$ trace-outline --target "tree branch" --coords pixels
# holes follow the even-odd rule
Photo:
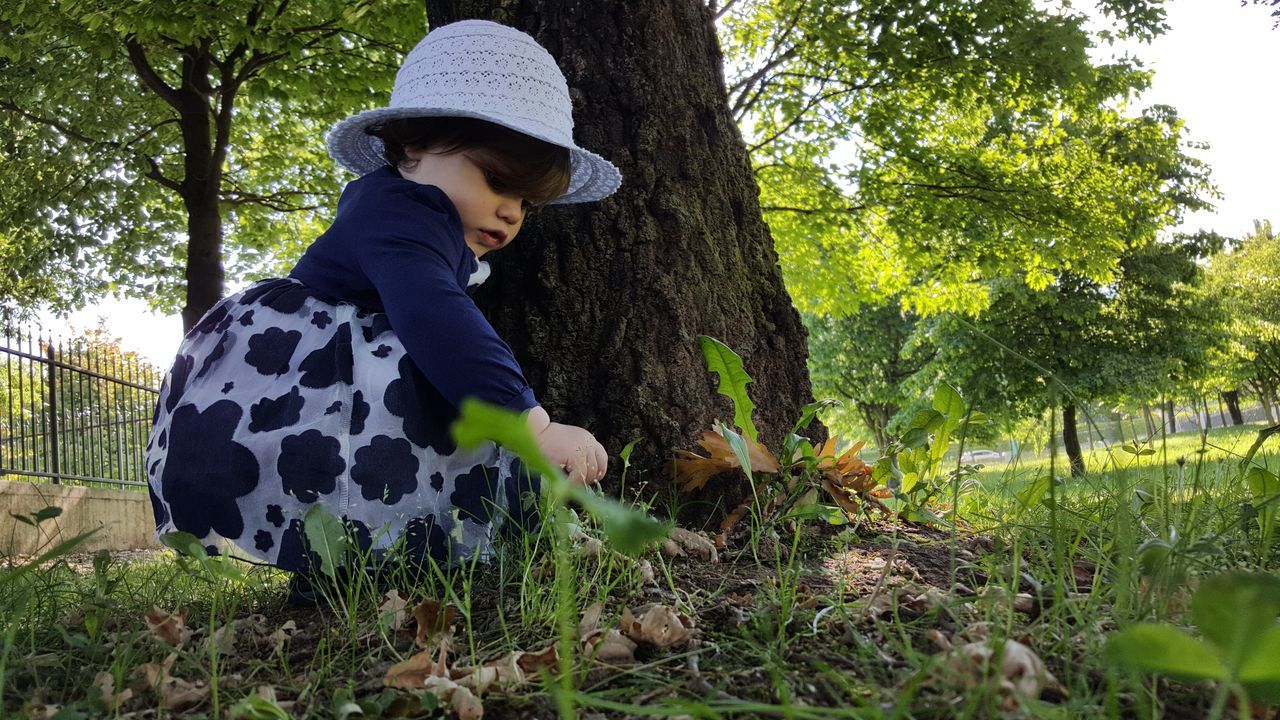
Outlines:
[[[32,122],[49,126],[71,139],[91,145],[108,145],[113,144],[88,137],[59,121],[34,114],[25,110],[10,101],[0,101],[0,108],[20,115]]]
[[[158,163],[155,158],[147,158],[150,169],[144,176],[182,195],[182,184],[164,175],[161,171]]]
[[[147,59],[144,48],[131,36],[125,40],[126,49],[129,57],[139,77],[144,83],[148,87],[173,108],[181,112],[182,104],[178,91],[163,80],[156,72]]]

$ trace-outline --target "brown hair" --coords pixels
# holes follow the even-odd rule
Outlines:
[[[368,128],[366,132],[383,140],[385,161],[396,167],[411,167],[414,161],[406,154],[406,148],[445,154],[463,152],[483,170],[490,185],[496,192],[518,195],[535,205],[543,204],[564,194],[568,189],[571,171],[570,155],[567,149],[490,122],[476,119],[451,117],[417,117],[390,120]]]

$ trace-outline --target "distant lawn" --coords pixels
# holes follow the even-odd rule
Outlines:
[[[1217,481],[1237,477],[1240,470],[1238,464],[1266,425],[1260,422],[1236,426],[1212,428],[1203,439],[1199,430],[1155,437],[1139,446],[1139,450],[1150,454],[1135,455],[1118,443],[1109,447],[1085,451],[1087,476],[1067,481],[1068,493],[1073,488],[1086,491],[1095,487],[1099,481],[1114,485],[1125,482],[1135,486],[1152,481],[1177,478],[1178,458],[1184,459],[1183,480],[1187,484],[1203,483],[1217,485]],[[1048,453],[1037,454],[1027,449],[1018,456],[984,464],[978,475],[979,484],[987,491],[1016,492],[1038,478],[1050,474],[1050,458]],[[1274,436],[1264,444],[1255,459],[1274,471],[1280,470],[1280,436]],[[1069,462],[1060,445],[1053,463],[1053,471],[1058,477],[1070,478]]]

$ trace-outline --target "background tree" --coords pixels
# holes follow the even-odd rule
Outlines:
[[[926,375],[941,377],[965,389],[978,407],[988,412],[1030,417],[1049,409],[1060,409],[1063,444],[1074,476],[1086,470],[1077,429],[1078,411],[1083,403],[1133,398],[1135,392],[1146,391],[1148,403],[1173,384],[1204,376],[1209,350],[1221,339],[1216,330],[1216,312],[1195,289],[1203,274],[1196,261],[1213,252],[1212,236],[1183,236],[1176,242],[1154,243],[1125,253],[1114,281],[1105,284],[1065,272],[1044,290],[1031,290],[1020,277],[994,283],[991,306],[972,321],[954,313],[940,316],[928,326],[929,341],[938,351]]]
[[[1218,356],[1218,370],[1232,380],[1243,382],[1262,402],[1267,418],[1272,422],[1280,422],[1280,335],[1280,236],[1274,231],[1270,222],[1255,222],[1254,231],[1242,239],[1234,250],[1214,256],[1209,265],[1205,296],[1222,299],[1225,331],[1230,341],[1227,349]]]
[[[60,309],[79,307],[108,292],[145,297],[166,311],[181,307],[186,329],[223,296],[226,263],[235,279],[292,260],[314,236],[332,207],[339,172],[323,149],[323,132],[336,118],[385,100],[401,56],[422,34],[425,19],[418,2],[246,0],[207,2],[101,0],[93,3],[5,3],[0,10],[0,132],[6,148],[0,158],[0,254],[7,271],[0,279],[0,295],[21,308],[41,302]]]
[[[810,332],[810,368],[815,394],[840,400],[857,415],[857,424],[870,432],[878,449],[886,446],[895,420],[901,417],[905,408],[910,415],[915,399],[927,396],[909,392],[909,382],[929,361],[931,348],[920,349],[913,341],[919,321],[918,315],[902,308],[900,302],[892,301],[884,304],[865,303],[857,312],[843,317],[812,316],[805,319]],[[839,413],[828,413],[833,428],[842,425],[841,431],[848,433],[853,428],[837,420]]]
[[[1168,107],[1133,116],[1122,109],[1150,80],[1131,58],[1101,65],[1090,60],[1089,46],[1118,35],[1147,38],[1163,30],[1163,10],[1155,2],[1096,2],[1115,22],[1108,34],[1090,35],[1085,18],[1066,3],[1036,3],[1029,0],[971,0],[924,4],[900,0],[851,3],[838,0],[740,0],[722,5],[722,35],[732,62],[729,86],[735,117],[746,129],[766,214],[793,294],[804,312],[836,315],[852,311],[860,301],[900,295],[905,306],[925,313],[951,309],[976,311],[986,303],[987,279],[1017,274],[1034,288],[1045,287],[1060,268],[1106,283],[1123,249],[1154,239],[1159,230],[1176,221],[1178,207],[1207,192],[1203,167],[1183,153],[1181,121]]]

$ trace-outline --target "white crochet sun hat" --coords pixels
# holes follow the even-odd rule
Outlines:
[[[489,21],[465,20],[432,30],[409,54],[397,75],[389,106],[361,112],[334,125],[328,136],[328,151],[339,164],[362,175],[386,165],[381,139],[367,134],[366,129],[390,119],[433,116],[464,117],[486,120],[570,150],[572,176],[566,193],[548,204],[576,203],[597,200],[612,194],[621,184],[621,173],[611,162],[574,144],[572,109],[567,83],[552,56],[527,33]]]

